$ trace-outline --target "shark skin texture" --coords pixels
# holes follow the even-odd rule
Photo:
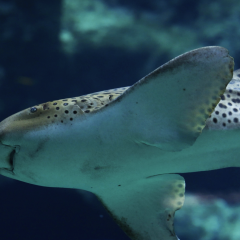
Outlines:
[[[185,181],[178,173],[209,170],[240,165],[236,157],[226,162],[227,152],[230,147],[235,154],[238,150],[236,142],[240,117],[234,109],[238,107],[238,94],[239,72],[234,73],[234,77],[232,81],[234,63],[227,50],[221,47],[204,47],[180,55],[157,69],[130,87],[126,87],[94,93],[82,96],[52,101],[34,106],[8,117],[0,123],[0,175],[40,186],[82,189],[94,193],[117,223],[132,240],[149,240],[162,239],[169,240],[178,239],[174,229],[174,212],[184,205]],[[226,109],[223,105],[228,106],[232,113],[226,118],[224,114]],[[225,144],[226,137],[230,144]]]

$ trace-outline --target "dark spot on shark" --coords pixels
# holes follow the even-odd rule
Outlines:
[[[77,114],[77,111],[73,111],[74,114]]]
[[[221,95],[221,99],[224,100],[225,100],[225,96],[223,95]]]
[[[213,118],[213,122],[216,123],[217,123],[217,118]]]
[[[222,115],[222,117],[226,118],[224,117],[228,116],[224,113]]]
[[[237,112],[239,111],[235,108],[233,108],[234,113],[235,112]]]
[[[65,113],[68,114],[70,112],[67,110],[65,110]]]
[[[232,106],[232,103],[229,102],[228,105],[231,106]]]
[[[57,105],[57,102],[56,102],[54,103],[53,104],[53,105]]]
[[[236,103],[240,103],[240,99],[238,98],[234,99],[232,99],[232,102]]]
[[[238,123],[238,118],[234,118],[233,121],[236,123]]]
[[[170,221],[171,217],[172,217],[171,214],[168,214],[167,221]]]
[[[56,107],[56,110],[59,110],[59,107]]]
[[[223,125],[224,128],[226,125],[226,123],[221,124]]]
[[[62,104],[65,106],[66,106],[69,104],[67,103]]]
[[[93,168],[95,169],[93,170],[99,170],[104,168],[105,167],[97,166]]]
[[[220,108],[227,108],[227,106],[221,103],[219,105]]]

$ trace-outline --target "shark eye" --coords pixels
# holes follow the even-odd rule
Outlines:
[[[37,110],[37,108],[36,107],[32,107],[30,110],[31,113],[35,113]]]

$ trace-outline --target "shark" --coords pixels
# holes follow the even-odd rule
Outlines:
[[[108,90],[81,96],[52,101],[30,107],[3,120],[0,124],[0,175],[28,183],[48,187],[71,188],[89,191],[96,195],[108,212],[131,240],[174,240],[178,239],[174,229],[174,213],[183,206],[185,195],[185,181],[179,174],[187,172],[203,171],[229,167],[239,167],[238,146],[240,119],[240,70],[233,72],[234,62],[227,49],[215,46],[196,49],[178,56],[155,70],[131,86]]]

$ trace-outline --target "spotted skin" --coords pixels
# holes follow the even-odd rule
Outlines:
[[[80,115],[84,115],[89,113],[94,112],[104,107],[107,107],[110,102],[111,102],[124,93],[129,87],[124,87],[118,88],[98,92],[77,97],[69,98],[58,100],[52,101],[34,106],[28,109],[29,113],[29,117],[32,117],[33,113],[36,117],[42,115],[50,121],[54,121],[58,120],[58,122],[65,123],[69,121],[73,121],[76,116]]]
[[[79,98],[80,102],[79,105],[83,112],[87,113],[95,111],[100,109],[100,108],[108,106],[108,104],[124,93],[129,87],[121,87],[123,88],[118,88],[102,91],[86,95],[80,96]]]
[[[206,125],[208,129],[235,129],[240,128],[240,69],[234,71],[232,80],[230,82],[227,87],[225,92],[221,97],[221,99],[214,111],[211,115],[207,120]]]

